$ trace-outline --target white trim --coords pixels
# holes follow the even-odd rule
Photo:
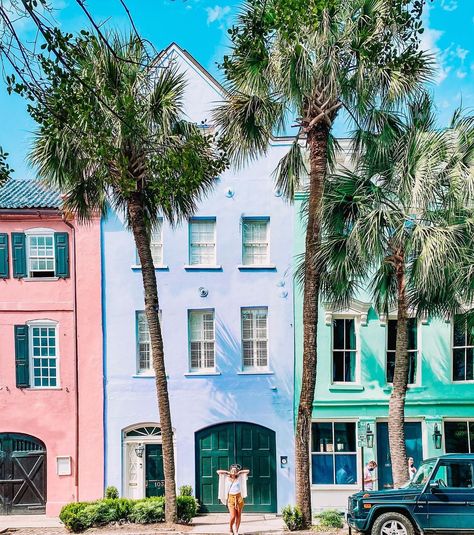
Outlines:
[[[377,311],[379,318],[380,326],[384,327],[387,325],[387,321],[393,319],[398,319],[398,307],[390,307],[387,315],[385,312]],[[429,318],[427,314],[423,314],[420,319],[419,317],[417,322],[423,325],[427,325]],[[408,312],[408,318],[412,318],[416,317],[416,313],[413,309],[409,308],[407,312]]]
[[[371,303],[364,302],[354,299],[352,299],[347,307],[343,308],[337,307],[332,303],[326,302],[322,303],[325,310],[325,321],[326,325],[330,325],[332,322],[333,316],[344,317],[358,317],[361,325],[366,326],[368,319],[368,313],[371,307]]]
[[[32,235],[48,235],[53,234],[57,231],[51,228],[40,227],[36,228],[32,228],[26,229],[22,232],[27,236]]]

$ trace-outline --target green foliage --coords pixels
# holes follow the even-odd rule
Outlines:
[[[165,517],[165,500],[161,497],[158,497],[145,500],[136,501],[133,505],[128,519],[132,522],[142,524],[163,522]]]
[[[192,486],[190,485],[184,485],[179,487],[179,496],[192,496],[193,492]]]
[[[119,494],[118,489],[114,486],[108,486],[105,491],[105,498],[108,499],[117,499],[119,498]]]
[[[332,509],[327,509],[316,515],[315,516],[319,522],[318,526],[321,528],[337,528],[341,529],[343,527],[343,523],[340,512],[336,510]]]
[[[282,514],[283,520],[286,526],[289,531],[297,531],[303,529],[303,518],[301,512],[297,506],[293,507],[290,505],[286,505],[282,510]]]
[[[65,505],[60,512],[59,517],[61,521],[69,531],[76,533],[83,531],[91,526],[83,524],[84,519],[82,513],[84,509],[88,504],[84,502],[78,502]]]
[[[8,179],[13,171],[10,167],[7,161],[8,153],[4,152],[3,148],[0,145],[0,186]]]
[[[180,489],[180,496],[177,497],[177,513],[178,521],[186,524],[190,523],[197,514],[199,507],[199,503],[193,496],[189,495],[182,494],[181,492],[182,486]],[[187,490],[192,490],[189,486],[185,486]]]

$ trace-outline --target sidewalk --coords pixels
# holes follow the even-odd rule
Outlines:
[[[280,533],[284,532],[284,526],[282,518],[272,514],[245,514],[244,512],[239,532],[240,535],[251,534],[276,533]],[[194,518],[190,533],[211,534],[229,534],[229,514],[209,514]]]

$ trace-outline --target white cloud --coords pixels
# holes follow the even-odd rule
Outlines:
[[[449,12],[456,10],[458,6],[458,4],[457,0],[441,0],[441,4],[440,4],[442,9]]]
[[[456,49],[455,53],[456,55],[463,63],[465,59],[466,59],[467,55],[469,52],[470,51],[459,46],[457,46]]]
[[[211,7],[206,8],[207,14],[208,14],[207,19],[207,23],[210,24],[217,21],[221,21],[223,19],[229,14],[231,10],[230,6],[223,6],[217,5],[213,8],[209,8]]]
[[[461,79],[465,78],[467,74],[467,72],[461,69],[458,69],[456,72],[456,76]]]
[[[426,5],[423,18],[424,26],[424,32],[421,36],[420,45],[422,49],[434,55],[435,59],[436,74],[435,79],[435,83],[439,85],[443,82],[448,75],[451,68],[444,64],[444,55],[438,46],[438,42],[444,32],[430,27],[430,12],[432,8],[430,5]]]

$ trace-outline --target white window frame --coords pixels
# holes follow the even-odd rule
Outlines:
[[[197,373],[216,372],[216,326],[215,309],[211,308],[204,309],[188,309],[188,351],[189,371],[192,373]],[[198,367],[192,366],[192,356],[191,343],[200,342],[201,360],[202,364],[204,360],[204,342],[213,343],[213,359],[214,363],[213,366],[204,366]],[[192,340],[191,318],[193,314],[199,314],[202,316],[201,335],[201,340]],[[205,339],[204,333],[203,316],[212,312],[213,320],[213,339]]]
[[[241,331],[242,371],[269,371],[269,328],[268,324],[269,314],[267,306],[256,306],[252,307],[241,307]],[[254,335],[252,339],[244,340],[244,330],[243,319],[244,312],[253,311],[265,310],[266,314],[266,339],[258,339],[256,336],[256,325],[255,327],[256,320],[254,316],[252,318],[252,328]],[[257,347],[259,341],[266,341],[266,365],[260,366],[256,363],[258,359],[257,354],[258,350]],[[252,357],[253,363],[251,366],[245,365],[244,356],[244,341],[252,341]]]
[[[45,319],[43,320],[32,320],[27,322],[28,330],[28,344],[29,366],[29,371],[30,389],[41,390],[54,390],[61,389],[60,372],[60,362],[59,339],[59,325],[57,321]],[[56,368],[56,386],[36,386],[34,383],[34,358],[50,358],[49,356],[45,357],[37,356],[33,356],[33,328],[54,328],[55,332],[55,343],[56,353],[55,357],[56,363],[55,370]]]
[[[333,314],[331,322],[331,384],[338,385],[346,385],[351,386],[360,384],[360,316],[349,314]],[[338,349],[334,349],[334,329],[332,321],[338,319],[354,319],[354,332],[356,340],[355,357],[355,368],[354,381],[334,381],[334,351],[342,351]]]
[[[421,383],[421,357],[422,351],[421,342],[422,344],[421,328],[423,324],[423,320],[417,319],[417,350],[410,350],[407,352],[416,352],[416,360],[415,364],[416,368],[415,377],[415,383],[408,383],[408,388],[418,387]],[[388,386],[393,386],[393,383],[387,381],[388,360],[388,321],[392,320],[397,320],[397,315],[390,313],[388,317],[383,317],[382,325],[386,327],[385,340],[385,381]],[[414,319],[414,316],[410,315],[407,319]]]
[[[270,217],[256,217],[247,216],[242,218],[241,223],[242,256],[242,267],[264,267],[270,265]],[[266,242],[249,242],[245,242],[244,235],[244,228],[247,223],[265,223],[266,229]],[[246,262],[246,243],[254,243],[257,245],[263,245],[266,243],[266,257],[264,262],[260,263],[252,263]]]
[[[24,231],[26,239],[26,250],[27,272],[27,278],[37,280],[57,278],[56,273],[55,241],[54,235],[56,231],[54,229],[46,228],[32,228]],[[31,249],[30,241],[32,237],[52,237],[52,243],[53,253],[52,257],[53,261],[53,275],[48,277],[34,277],[32,276],[30,247]]]
[[[150,238],[150,248],[155,268],[160,268],[164,267],[164,255],[163,232],[163,218],[159,216],[158,220],[159,224],[158,228],[154,228],[151,233]],[[136,259],[135,267],[141,267],[141,263],[137,249],[135,249]],[[160,258],[158,262],[156,255],[154,255],[154,248],[158,247],[160,250]]]
[[[135,313],[135,326],[136,348],[136,372],[137,376],[153,376],[155,375],[153,367],[152,352],[150,335],[145,310],[136,310]],[[143,317],[147,327],[149,350],[149,355],[150,365],[148,369],[142,368],[140,366],[140,336],[139,325],[140,317]],[[162,313],[161,308],[158,313],[159,317],[160,327],[162,324]]]
[[[358,437],[358,419],[350,418],[336,418],[334,419],[311,419],[311,426],[310,449],[310,468],[311,488],[317,490],[352,490],[355,488],[360,488],[360,483],[362,479],[362,475],[360,471],[360,456],[361,454],[360,449],[357,445]],[[356,452],[344,452],[347,454],[354,454],[356,457],[356,467],[357,481],[353,484],[317,484],[312,482],[312,469],[313,461],[312,457],[313,453],[318,453],[312,451],[313,438],[312,435],[312,423],[355,423]],[[333,434],[334,432],[334,425],[333,427]]]
[[[450,318],[451,320],[451,349],[450,354],[451,376],[451,384],[474,384],[474,379],[456,380],[454,378],[454,347],[455,349],[454,342],[454,315]],[[474,346],[456,346],[456,348],[469,348]]]
[[[201,267],[205,268],[210,267],[216,267],[217,259],[217,242],[216,238],[217,234],[217,221],[215,217],[196,217],[194,218],[190,218],[188,222],[188,238],[189,242],[188,247],[188,265],[192,268],[197,268]],[[200,223],[212,223],[214,232],[212,245],[210,242],[199,242],[193,245],[192,238],[192,225]],[[208,263],[193,263],[193,248],[196,247],[210,246],[213,245],[213,259]]]

